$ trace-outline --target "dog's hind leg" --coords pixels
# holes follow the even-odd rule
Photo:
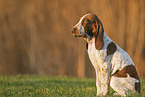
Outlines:
[[[118,95],[124,96],[128,95],[129,90],[128,87],[127,88],[124,82],[124,79],[119,78],[115,77],[112,76],[111,78],[110,85],[112,88],[113,89],[118,93],[114,93],[113,95],[120,94]]]

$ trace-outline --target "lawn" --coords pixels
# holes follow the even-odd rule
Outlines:
[[[1,97],[28,97],[26,96],[33,97],[95,97],[96,95],[95,79],[91,78],[78,78],[61,76],[55,77],[44,76],[28,75],[20,75],[16,76],[0,76],[0,93]],[[142,87],[142,93],[140,94],[134,94],[130,96],[132,97],[145,97],[145,79],[143,78],[141,79]],[[112,96],[112,95],[114,91],[111,88],[110,93],[111,94],[108,94],[109,97]]]

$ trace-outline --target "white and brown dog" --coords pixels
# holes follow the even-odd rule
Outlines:
[[[114,94],[118,94],[124,96],[128,95],[130,93],[139,92],[140,94],[140,80],[137,73],[135,66],[130,56],[122,49],[107,36],[104,31],[103,26],[101,22],[97,16],[94,14],[91,13],[84,15],[76,25],[72,28],[72,32],[75,37],[82,37],[87,41],[87,45],[88,53],[90,59],[95,69],[96,73],[96,81],[97,91],[97,95],[105,95],[108,93],[110,85],[117,93]]]

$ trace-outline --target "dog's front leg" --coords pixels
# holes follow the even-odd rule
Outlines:
[[[109,93],[110,84],[109,86],[110,82],[110,65],[106,63],[103,64],[101,70],[102,68],[101,73],[101,83],[102,95],[107,95],[108,91]]]
[[[98,70],[96,70],[96,82],[97,92],[97,96],[101,95],[102,94],[101,83],[101,72]]]

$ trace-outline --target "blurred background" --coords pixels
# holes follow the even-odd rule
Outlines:
[[[71,28],[79,21],[80,17],[89,12],[97,14],[103,24],[106,34],[122,48],[127,51],[133,60],[135,64],[140,77],[145,77],[145,0],[82,0],[0,0],[0,75],[7,75],[28,74],[47,75],[54,76],[61,75],[81,77],[95,77],[94,69],[91,64],[88,57],[86,49],[86,43],[84,39],[72,37]]]

